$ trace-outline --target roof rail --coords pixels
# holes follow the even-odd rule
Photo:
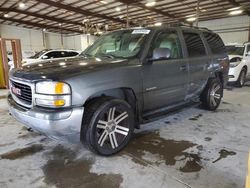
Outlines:
[[[209,28],[203,27],[199,27],[185,24],[178,22],[170,24],[168,24],[166,25],[172,27],[176,27],[180,26],[181,27],[185,27],[199,29],[208,30],[206,31],[212,32],[212,30],[207,29]]]

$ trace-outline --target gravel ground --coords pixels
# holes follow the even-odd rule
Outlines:
[[[116,187],[137,187],[150,188],[154,187],[175,188],[189,187],[206,188],[231,188],[244,187],[250,141],[250,84],[242,88],[229,88],[225,91],[225,95],[222,104],[216,112],[209,112],[196,107],[190,107],[147,124],[142,125],[142,129],[136,132],[134,137],[128,146],[120,153],[112,157],[103,157],[97,156],[88,151],[80,144],[72,144],[50,140],[44,136],[29,131],[11,117],[8,113],[6,98],[1,95],[7,91],[0,91],[0,181],[0,187],[82,187],[86,188],[99,187],[109,188]]]

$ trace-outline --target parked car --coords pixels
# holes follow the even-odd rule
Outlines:
[[[61,60],[71,58],[76,56],[79,55],[79,52],[72,50],[53,50],[45,49],[28,58],[24,58],[22,62],[23,63],[22,66],[29,66],[38,63],[46,62],[49,60],[56,60],[54,59]],[[13,61],[10,61],[9,64],[12,70],[13,67],[14,69],[14,65]]]
[[[236,86],[240,87],[244,86],[246,79],[249,78],[250,74],[250,43],[246,43],[242,44],[230,44],[226,46],[227,52],[229,56],[230,61],[229,78],[229,83],[235,83]]]
[[[139,128],[140,124],[155,116],[184,105],[193,101],[200,100],[204,108],[213,111],[219,106],[223,93],[223,86],[227,83],[229,63],[224,44],[218,35],[206,29],[197,29],[186,27],[150,27],[152,28],[130,29],[115,31],[102,36],[81,54],[82,58],[77,58],[66,61],[55,61],[51,63],[46,63],[41,67],[36,64],[24,68],[10,71],[10,94],[8,98],[10,112],[17,120],[23,123],[28,127],[54,138],[75,141],[81,141],[91,150],[101,155],[111,155],[117,153],[127,145],[135,128]]]
[[[24,50],[26,51],[22,51],[22,58],[25,59],[35,55],[35,53],[36,52],[32,51]],[[7,54],[8,59],[8,63],[10,67],[14,66],[13,63],[13,55],[12,51],[8,51]]]

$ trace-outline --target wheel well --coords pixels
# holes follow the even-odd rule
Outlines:
[[[245,65],[242,67],[246,69],[246,73],[248,71],[248,67]]]
[[[222,83],[223,84],[224,84],[223,73],[221,72],[215,72],[215,77],[219,78]]]
[[[94,94],[88,98],[84,104],[84,108],[85,107],[87,106],[97,98],[102,97],[112,97],[124,100],[134,109],[135,117],[135,128],[139,128],[139,113],[138,102],[135,94],[133,90],[134,89],[128,88],[115,88],[113,89],[105,90]]]

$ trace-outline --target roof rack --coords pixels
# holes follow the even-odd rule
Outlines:
[[[179,27],[177,26],[181,27],[185,27],[197,29],[201,29],[206,30],[210,32],[212,32],[212,30],[207,29],[209,28],[203,27],[199,27],[185,24],[178,22],[177,23],[167,24],[167,26],[174,27]]]

